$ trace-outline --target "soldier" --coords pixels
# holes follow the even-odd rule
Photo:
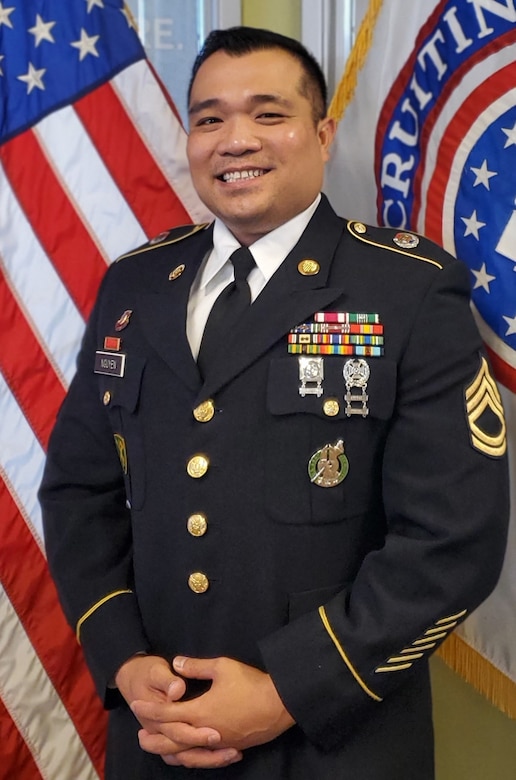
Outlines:
[[[195,63],[190,88],[188,157],[195,188],[215,217],[214,224],[175,228],[109,267],[84,338],[76,374],[53,431],[41,492],[49,562],[67,617],[73,625],[110,716],[106,780],[208,777],[283,780],[396,780],[433,778],[433,746],[428,657],[496,585],[503,559],[508,512],[505,424],[499,394],[469,309],[467,267],[419,235],[372,227],[338,217],[320,190],[335,128],[326,114],[326,86],[319,66],[299,43],[272,32],[242,27],[211,33]]]

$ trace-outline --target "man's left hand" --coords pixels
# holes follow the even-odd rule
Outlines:
[[[144,729],[139,734],[141,748],[149,752],[161,755],[167,763],[177,763],[177,756],[167,756],[167,741],[173,741],[176,723],[186,723],[196,727],[211,727],[221,734],[221,742],[216,746],[241,750],[270,741],[294,725],[294,720],[285,708],[269,675],[255,668],[225,657],[206,659],[176,657],[173,662],[174,671],[186,678],[212,680],[211,689],[197,698],[187,701],[161,703],[140,701],[132,703],[132,709],[137,717],[153,722],[157,734],[151,734]]]

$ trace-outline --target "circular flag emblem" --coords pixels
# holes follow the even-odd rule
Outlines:
[[[375,167],[379,194],[378,207],[380,223],[406,230],[417,230],[435,241],[467,264],[471,273],[473,310],[499,379],[516,392],[516,86],[516,18],[503,3],[495,5],[489,15],[476,3],[441,2],[421,30],[412,54],[395,81],[381,111],[377,132]]]

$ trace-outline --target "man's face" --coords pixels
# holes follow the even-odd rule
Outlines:
[[[310,100],[301,93],[303,70],[295,58],[281,49],[271,49],[235,57],[219,51],[209,57],[200,67],[192,86],[189,110],[190,128],[187,150],[193,182],[202,200],[213,213],[221,219],[241,242],[248,245],[293,217],[309,206],[322,187],[324,167],[335,130],[334,120],[327,118],[315,124]]]

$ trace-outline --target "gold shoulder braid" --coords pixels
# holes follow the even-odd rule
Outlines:
[[[353,237],[364,243],[411,257],[434,266],[439,269],[443,269],[443,265],[436,260],[425,255],[414,251],[420,245],[420,236],[416,233],[404,231],[400,231],[393,233],[393,229],[380,227],[375,228],[368,226],[361,222],[355,221],[349,221],[346,227]]]
[[[201,224],[191,225],[179,226],[170,230],[162,232],[150,240],[145,244],[118,257],[116,263],[124,259],[153,249],[157,247],[161,247],[179,242],[208,227],[210,223],[199,223]]]

